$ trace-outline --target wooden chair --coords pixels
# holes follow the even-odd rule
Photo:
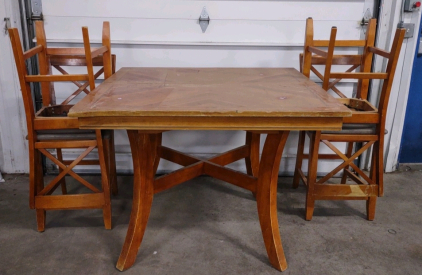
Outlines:
[[[329,41],[313,41],[312,19],[308,19],[307,24],[302,70],[305,76],[309,77],[310,71],[314,71],[312,64],[325,62],[324,75],[320,75],[325,90],[331,89],[342,79],[358,79],[357,98],[347,98],[340,92],[339,101],[351,109],[353,115],[344,119],[343,129],[339,131],[321,132],[306,132],[310,138],[309,154],[304,154],[305,132],[300,132],[296,166],[293,183],[293,187],[297,189],[300,177],[307,187],[305,220],[312,220],[315,200],[366,200],[367,206],[367,220],[374,220],[375,214],[376,198],[383,195],[383,153],[386,113],[396,67],[406,29],[397,29],[390,53],[372,46],[375,29],[371,22],[368,29],[366,40],[358,41],[336,41],[337,28],[333,26]],[[367,101],[368,84],[370,79],[382,79],[383,83],[379,101],[378,109]],[[319,159],[343,160],[343,163],[339,165],[331,172],[319,179],[317,177],[317,168]],[[369,152],[372,147],[371,169],[368,177],[354,162],[365,150]],[[334,48],[338,46],[364,46],[362,55],[334,55]],[[388,64],[385,72],[370,72],[373,53],[387,59]],[[352,64],[352,69],[340,73],[332,72],[332,66],[337,64],[348,65]],[[327,181],[343,169],[343,176],[339,184],[329,183]],[[319,154],[319,147],[322,142],[336,154]],[[346,153],[341,152],[332,142],[347,143]],[[306,177],[302,169],[302,163],[304,159],[308,159],[308,174]],[[354,153],[353,146],[356,142],[363,145]],[[362,67],[360,72],[353,72],[358,66]],[[348,177],[354,184],[346,184]],[[327,47],[326,51],[316,47]]]
[[[111,229],[111,210],[109,188],[109,171],[108,166],[112,139],[109,132],[98,130],[79,130],[78,119],[66,117],[71,105],[46,105],[39,111],[35,113],[30,84],[31,82],[50,83],[62,81],[88,81],[91,90],[95,88],[95,80],[93,70],[93,58],[102,54],[104,66],[104,77],[108,78],[112,73],[109,31],[109,24],[105,21],[103,31],[103,46],[96,49],[91,49],[89,41],[88,31],[87,27],[82,28],[84,44],[84,48],[48,48],[39,41],[39,45],[27,51],[23,52],[17,28],[8,29],[12,45],[24,103],[27,125],[30,169],[29,202],[31,210],[36,208],[38,231],[45,231],[45,210],[74,209],[83,209],[96,208],[103,209],[103,217],[106,229]],[[45,71],[48,55],[73,54],[86,56],[87,74],[52,75]],[[100,164],[101,172],[101,190],[88,182],[72,170],[77,165],[95,165]],[[53,194],[66,174],[70,175],[92,192],[91,193],[77,194],[67,194],[66,190],[63,190],[63,195]],[[45,186],[40,154],[44,155],[60,168],[60,174]],[[37,54],[40,66],[40,75],[28,75],[25,61]],[[81,155],[73,161],[63,161],[62,156],[62,149],[78,149],[85,148]],[[98,148],[99,160],[83,160],[94,148]],[[57,149],[57,157],[52,156],[51,149]]]
[[[39,64],[40,74],[52,74],[54,68],[63,75],[68,75],[69,73],[64,69],[68,67],[85,67],[87,66],[85,54],[81,54],[72,49],[71,51],[57,52],[53,54],[48,51],[46,55],[39,58]],[[110,140],[109,144],[111,148],[105,148],[108,153],[107,164],[109,170],[111,191],[115,196],[118,192],[115,158],[114,135],[114,130],[109,130]],[[53,82],[41,82],[41,87],[43,106],[57,105],[56,100],[55,88]],[[78,81],[72,81],[78,88],[61,103],[58,105],[67,105],[83,92],[85,94],[89,94],[88,86],[90,85],[89,80],[82,84]],[[43,21],[35,21],[37,44],[47,48],[46,38]],[[104,59],[103,55],[99,55],[92,58],[92,66],[99,67],[98,71],[93,76],[94,80],[104,73]],[[110,44],[110,35],[109,26],[103,28],[103,44]],[[115,74],[116,59],[116,55],[112,54],[111,57],[111,74]],[[62,190],[66,193],[65,177],[61,179]],[[58,147],[57,151],[61,159],[62,157],[61,151]],[[61,172],[62,168],[59,168],[59,172]]]
[[[355,48],[362,53],[343,55],[332,55],[331,61],[327,60],[326,54],[321,50],[316,47],[328,48],[330,45],[330,40],[314,40],[313,27],[313,19],[308,17],[306,24],[306,28],[304,48],[304,52],[299,55],[300,71],[309,79],[311,71],[323,82],[322,87],[326,90],[331,90],[342,98],[347,98],[335,85],[341,81],[341,78],[329,82],[328,74],[332,65],[348,65],[351,66],[346,72],[352,72],[359,69],[362,72],[371,72],[373,53],[368,51],[368,47],[374,47],[377,23],[376,19],[370,19],[368,23],[365,39],[359,40],[335,40],[335,45],[331,47],[332,50],[341,48]],[[369,79],[358,79],[356,98],[368,99]],[[321,72],[316,69],[314,65],[324,65],[325,67],[325,72]],[[307,49],[312,46],[312,49],[318,51],[318,54],[314,54]],[[331,65],[325,66],[329,62]]]

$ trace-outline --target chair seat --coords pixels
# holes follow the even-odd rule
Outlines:
[[[322,131],[322,134],[365,134],[369,135],[376,134],[376,125],[372,124],[343,124],[342,130],[340,131]]]
[[[96,139],[96,135],[95,130],[89,130],[71,129],[68,129],[64,130],[41,130],[37,131],[37,138],[39,141],[46,140],[94,140]],[[103,139],[110,139],[111,135],[111,130],[103,130],[102,133]]]

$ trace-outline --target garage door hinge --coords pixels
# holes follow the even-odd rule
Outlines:
[[[6,17],[5,19],[4,17],[4,25],[5,23],[4,29],[4,33],[7,34],[8,34],[8,29],[12,27],[11,26],[10,18]]]
[[[361,26],[368,25],[369,21],[372,17],[372,13],[370,9],[368,8],[365,12],[363,17],[360,23]]]
[[[31,0],[31,15],[29,19],[29,20],[33,21],[40,20],[42,21],[43,20],[42,7],[42,1],[40,0]]]
[[[199,24],[201,28],[204,34],[209,24],[210,20],[209,15],[206,9],[206,7],[203,7],[202,11],[199,18]]]

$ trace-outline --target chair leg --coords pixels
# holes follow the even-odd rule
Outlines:
[[[45,227],[46,211],[43,209],[36,209],[37,225],[37,229],[39,232],[43,232],[45,231]]]
[[[35,209],[35,198],[36,194],[40,191],[39,185],[43,184],[42,180],[42,166],[40,152],[34,148],[34,144],[30,141],[29,142],[29,169],[30,171],[29,176],[30,174],[29,183],[29,205],[30,209]]]
[[[111,210],[110,193],[110,184],[108,176],[109,174],[106,157],[105,148],[103,144],[103,138],[102,140],[101,130],[96,130],[97,140],[97,145],[100,165],[101,171],[101,179],[104,198],[103,215],[104,223],[106,229],[111,229],[112,225],[111,226],[112,218]]]
[[[109,161],[109,172],[111,184],[111,188],[113,195],[117,195],[118,193],[117,179],[116,166],[115,150],[114,137],[114,131],[112,131],[110,142]]]
[[[248,176],[249,175],[256,177],[258,177],[259,169],[259,164],[260,142],[260,134],[247,131],[246,134],[246,139],[245,144],[249,146],[249,157],[248,155],[245,159],[245,163]],[[256,198],[256,192],[252,193],[255,198]]]
[[[309,153],[308,171],[307,186],[306,202],[305,219],[309,221],[312,219],[314,209],[315,201],[314,192],[314,188],[317,178],[317,174],[318,156],[321,133],[320,131],[316,131],[311,133]]]
[[[63,177],[60,181],[61,188],[63,196],[67,194],[67,191],[65,177]],[[63,163],[63,159],[61,147],[56,149],[57,153],[57,157],[60,162]],[[59,172],[60,174],[63,170],[63,169],[59,167]]]
[[[44,187],[44,173],[42,165],[42,154],[37,150],[35,151],[36,157],[36,161],[35,163],[37,164],[36,173],[36,194],[41,191]]]
[[[380,141],[376,142],[375,145],[377,148],[377,158],[376,175],[379,192],[378,191],[378,196],[381,197],[384,195],[383,182],[384,161],[384,156],[383,152],[384,146],[383,137],[380,137]]]
[[[300,133],[299,131],[299,139],[297,153],[296,163],[293,180],[293,184],[292,187],[294,188],[298,188],[300,180],[300,175],[299,171],[302,169],[303,159],[304,148],[306,133],[305,131],[301,131]]]
[[[249,156],[245,158],[245,163],[248,176],[249,175],[257,177],[259,172],[259,158],[260,134],[258,133],[246,132],[246,140],[245,144],[249,146],[250,148],[250,152]]]
[[[377,151],[375,147],[375,145],[373,145],[372,148],[371,164],[370,171],[370,178],[375,182],[377,182],[377,163]]]
[[[368,198],[366,202],[367,218],[370,221],[374,220],[375,216],[376,204],[377,197],[376,196],[372,196]]]
[[[161,133],[150,136],[152,137],[153,146],[157,148],[157,153],[155,157],[153,168],[153,170],[154,176],[157,172],[160,160],[161,152],[160,146],[162,145],[162,133]]]
[[[305,216],[305,220],[308,221],[312,220],[315,204],[315,200],[312,194],[307,193],[306,198],[305,205],[306,203]]]
[[[349,142],[350,143],[347,143],[346,155],[349,159],[352,155],[353,147],[353,142]],[[348,164],[343,170],[344,171],[342,176],[341,183],[342,184],[346,184],[347,176],[346,170],[350,169]]]
[[[42,164],[42,158],[40,152],[34,148],[34,143],[30,143],[29,149],[30,169],[30,208],[35,210],[35,198],[38,193],[43,189],[44,185],[44,178]],[[37,230],[42,233],[45,229],[45,223],[46,213],[44,209],[36,209]]]
[[[375,181],[378,186],[378,196],[383,196],[383,158],[383,140],[381,136],[381,140],[377,142],[373,145],[373,150],[371,170],[371,178]],[[367,219],[371,221],[375,219],[376,202],[377,198],[376,196],[372,196],[368,198],[366,203],[367,213]]]
[[[116,170],[115,157],[114,136],[114,131],[112,131],[112,133],[110,137],[110,139],[103,139],[104,152],[108,173],[109,184],[111,191],[112,195],[117,195],[118,193],[117,180]]]

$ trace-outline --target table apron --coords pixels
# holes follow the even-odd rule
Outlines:
[[[179,116],[159,117],[145,117],[135,116],[107,117],[79,117],[79,127],[82,129],[114,129],[137,130],[160,130],[164,131],[169,130],[229,130],[270,131],[293,130],[341,130],[343,121],[343,117],[220,117],[216,116],[210,117],[183,117]]]

